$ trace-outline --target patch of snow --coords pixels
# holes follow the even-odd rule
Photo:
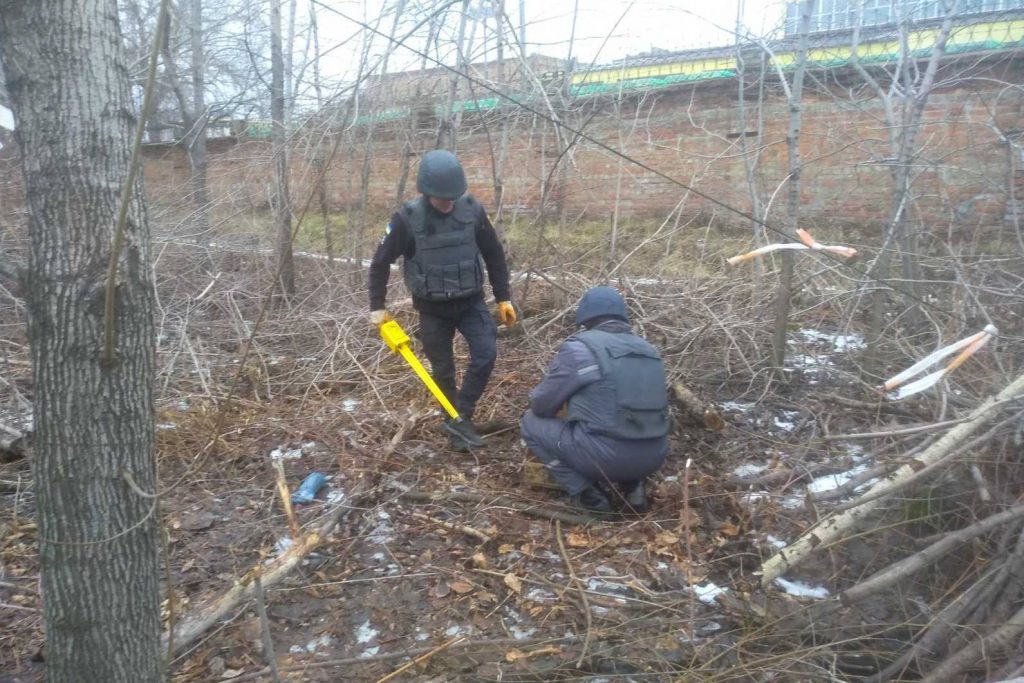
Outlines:
[[[716,596],[724,593],[728,590],[709,581],[704,584],[697,584],[690,587],[698,599],[706,604],[714,604]]]
[[[808,491],[815,493],[832,490],[841,486],[852,479],[855,476],[867,470],[868,466],[865,464],[860,464],[847,471],[834,474],[825,475],[817,478],[810,482],[807,486]]]
[[[382,562],[387,558],[383,552],[378,552],[371,556],[371,560],[379,562]]]
[[[538,630],[532,627],[524,629],[514,624],[509,627],[509,631],[515,640],[523,640],[531,636]]]
[[[599,616],[607,614],[609,611],[609,609],[602,606],[596,605],[591,605],[590,608],[593,613],[594,614]]]
[[[377,508],[376,515],[378,522],[368,536],[368,540],[373,543],[380,545],[391,543],[394,539],[394,529],[391,523],[391,517],[387,511],[381,508]]]
[[[379,653],[380,647],[378,646],[373,646],[363,651],[359,656],[364,659],[374,656]]]
[[[156,425],[156,430],[172,430],[177,428],[177,425],[174,423],[160,423]]]
[[[430,637],[429,634],[421,630],[417,630],[414,637],[416,641],[422,641],[426,640]]]
[[[297,645],[293,645],[288,651],[292,653],[314,653],[321,647],[326,647],[334,644],[334,640],[329,634],[325,634],[308,642],[305,646]]]
[[[342,410],[349,413],[354,412],[357,410],[361,402],[360,399],[352,398],[345,398],[342,402]]]
[[[603,576],[619,576],[619,571],[606,565],[598,565],[595,569],[596,573]]]
[[[364,644],[369,642],[375,638],[378,634],[377,630],[373,629],[370,621],[366,620],[362,625],[360,625],[356,631],[356,635],[357,643]]]
[[[273,460],[287,460],[299,458],[303,455],[303,450],[300,448],[283,449],[283,447],[279,447],[270,452],[270,458]]]
[[[665,562],[663,561],[659,561],[656,566],[657,569],[662,570],[667,570],[669,569],[669,565]]]
[[[720,406],[724,411],[731,412],[746,412],[752,408],[753,404],[737,402],[735,401],[726,401],[720,404]]]
[[[275,548],[277,555],[283,554],[292,546],[294,542],[292,538],[288,536],[283,537],[278,539],[275,544]]]
[[[526,599],[536,602],[542,602],[553,601],[557,598],[554,593],[545,589],[539,588],[532,588],[525,595]]]
[[[339,504],[346,499],[346,495],[344,491],[340,489],[332,489],[327,492],[325,499],[327,503],[334,504]]]
[[[722,625],[717,622],[711,621],[697,629],[697,635],[701,635],[701,636],[716,632],[722,629]]]
[[[587,581],[587,589],[608,597],[613,597],[618,604],[625,604],[626,600],[615,593],[625,590],[622,586],[594,578],[589,578]],[[603,593],[601,589],[605,591]]]
[[[449,637],[454,637],[466,634],[468,632],[467,628],[456,624],[451,626],[445,631],[445,635]]]
[[[816,369],[820,366],[830,366],[834,364],[827,355],[816,356],[812,355],[801,354],[799,355],[794,355],[789,358],[789,364],[795,367],[799,367]]]
[[[816,587],[797,581],[789,581],[781,577],[775,579],[775,583],[779,585],[785,592],[791,595],[799,597],[805,597],[817,599],[823,599],[829,597],[829,591],[823,587]]]
[[[307,442],[302,442],[301,447],[304,451],[310,451],[314,449],[317,445],[315,441],[305,441]]]
[[[806,502],[805,495],[802,493],[782,497],[779,501],[779,505],[783,508],[789,510],[795,510],[803,508]]]
[[[664,481],[667,482],[675,482],[679,480],[679,477],[676,475],[672,475],[664,477]]]
[[[767,470],[769,466],[767,464],[745,463],[732,470],[735,477],[745,478],[755,476]]]
[[[848,351],[862,349],[866,347],[866,342],[862,336],[855,334],[851,334],[847,335],[835,333],[828,333],[813,329],[802,329],[797,333],[808,342],[826,344],[830,345],[834,351],[840,353]]]
[[[751,507],[755,507],[759,504],[767,501],[771,499],[770,494],[760,491],[751,491],[749,492],[745,492],[741,498],[741,502]]]
[[[769,534],[766,538],[767,542],[776,548],[780,549],[785,548],[788,544],[788,542],[779,539]]]
[[[793,430],[795,426],[795,420],[799,417],[800,413],[799,411],[787,411],[783,410],[780,417],[774,417],[774,424],[781,429],[788,432]]]

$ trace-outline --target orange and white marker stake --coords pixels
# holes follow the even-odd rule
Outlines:
[[[921,392],[933,386],[963,363],[999,332],[995,325],[987,325],[982,331],[939,349],[918,361],[905,370],[892,377],[884,383],[882,389],[887,392],[895,389],[911,378],[950,355],[959,351],[960,353],[945,367],[903,386],[889,397],[894,400],[899,400]]]
[[[727,260],[730,265],[734,265],[751,260],[761,255],[780,250],[804,250],[825,251],[849,258],[857,254],[857,250],[851,247],[835,245],[824,245],[818,242],[804,229],[797,229],[796,234],[800,241],[799,243],[779,243],[763,246],[746,253],[732,257]]]

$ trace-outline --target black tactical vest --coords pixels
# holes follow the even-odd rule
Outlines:
[[[415,256],[403,259],[403,272],[405,283],[414,297],[430,301],[441,301],[468,297],[481,292],[484,284],[481,256],[476,243],[476,202],[470,195],[464,195],[457,200],[452,211],[447,216],[428,209],[427,198],[423,196],[404,204],[402,214],[415,240]]]
[[[567,420],[583,423],[590,432],[627,440],[649,439],[665,436],[669,430],[667,383],[663,362],[657,350],[644,339],[629,333],[612,333],[592,328],[571,337],[587,346],[597,359],[601,379],[586,386],[568,401]]]

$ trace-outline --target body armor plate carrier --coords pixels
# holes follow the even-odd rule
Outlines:
[[[477,208],[475,200],[468,194],[457,199],[452,211],[447,216],[428,210],[427,198],[423,196],[405,203],[402,212],[415,241],[414,257],[403,259],[403,272],[405,283],[414,297],[430,301],[441,301],[468,297],[483,291],[483,271],[480,254],[476,241]]]
[[[571,422],[582,422],[590,432],[627,440],[651,439],[665,436],[669,430],[668,400],[665,369],[659,352],[644,339],[629,333],[612,333],[592,328],[571,337],[587,346],[597,359],[601,379],[586,386],[569,400],[567,419]]]

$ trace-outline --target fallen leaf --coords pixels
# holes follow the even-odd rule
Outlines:
[[[506,554],[514,551],[514,546],[506,543],[499,546],[498,550],[499,554]]]
[[[445,597],[450,593],[451,589],[447,582],[442,581],[434,586],[430,591],[431,596],[437,598],[441,598]]]
[[[680,509],[679,516],[680,521],[684,524],[687,524],[691,527],[699,527],[701,524],[701,516],[691,507],[684,507]]]
[[[242,674],[244,670],[238,669],[226,669],[221,676],[222,679],[231,679],[236,678]]]
[[[576,532],[570,532],[565,539],[570,547],[585,547],[589,545],[589,540],[586,535]]]
[[[532,544],[527,543],[520,546],[520,551],[525,555],[530,555],[532,551]]]
[[[476,594],[476,598],[483,603],[496,603],[498,599],[496,595],[493,593],[485,591],[482,591]]]
[[[506,652],[505,659],[509,662],[514,662],[527,657],[527,655],[521,651],[517,649],[513,648]]]
[[[723,534],[727,536],[735,536],[739,535],[741,531],[739,527],[731,522],[726,521],[721,524],[719,531]]]
[[[655,543],[660,546],[665,546],[678,544],[680,540],[680,536],[668,531],[662,531],[657,534],[655,538]]]
[[[463,594],[468,593],[474,590],[474,586],[466,581],[455,581],[450,586],[452,590],[459,594]]]
[[[504,584],[517,594],[521,593],[522,587],[522,582],[520,578],[513,574],[509,573],[504,576]]]
[[[473,555],[471,559],[474,567],[481,569],[486,569],[489,565],[487,558],[482,552],[478,552]]]

